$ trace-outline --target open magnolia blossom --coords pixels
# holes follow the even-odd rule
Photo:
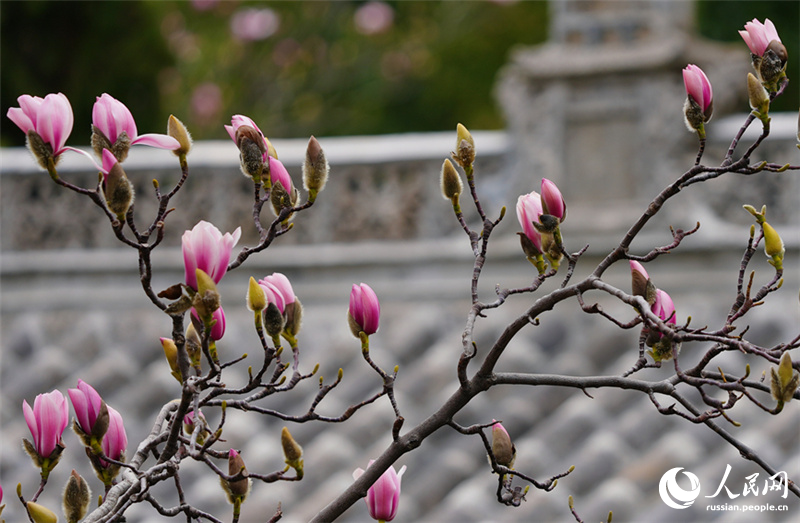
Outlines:
[[[215,283],[219,283],[226,272],[232,251],[241,236],[241,228],[239,227],[232,233],[223,234],[211,223],[200,220],[194,228],[184,233],[182,237],[182,248],[185,270],[185,280],[186,284],[196,290],[197,288],[196,269],[201,269],[213,279]]]
[[[755,18],[744,25],[745,29],[738,32],[747,45],[752,54],[763,57],[771,42],[775,41],[781,43],[777,30],[773,22],[767,18],[763,23]]]
[[[97,98],[92,110],[92,123],[96,133],[100,132],[101,136],[92,139],[96,154],[101,155],[104,149],[111,149],[119,161],[123,161],[126,157],[130,146],[140,144],[170,150],[178,149],[181,145],[176,139],[168,135],[155,133],[138,135],[137,126],[130,110],[121,102],[105,92],[104,94]]]

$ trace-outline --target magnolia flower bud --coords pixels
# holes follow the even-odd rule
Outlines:
[[[128,210],[132,204],[135,196],[133,187],[126,175],[119,162],[115,161],[105,177],[104,188],[104,193],[108,207],[119,219],[123,219]],[[111,152],[106,149],[104,155],[114,156]]]
[[[782,263],[785,252],[784,243],[780,236],[777,232],[770,224],[766,222],[765,216],[766,212],[766,205],[762,206],[761,211],[757,211],[752,205],[746,204],[742,207],[756,218],[757,223],[761,225],[763,233],[765,253],[770,258],[769,263],[775,267],[778,272],[783,269]]]
[[[194,296],[192,305],[197,311],[200,316],[204,321],[220,307],[220,296],[214,281],[206,272],[198,267],[195,271],[198,292]]]
[[[263,136],[258,130],[248,125],[242,125],[235,130],[235,141],[240,151],[240,167],[243,174],[256,180],[260,180],[263,171],[265,166],[264,153],[267,151]]]
[[[179,148],[173,150],[173,153],[177,156],[184,156],[188,154],[192,146],[192,139],[190,134],[184,124],[173,115],[169,115],[167,131],[168,136],[175,138],[179,144]]]
[[[286,305],[284,313],[285,322],[284,327],[284,332],[290,336],[296,336],[299,332],[302,322],[303,307],[299,299],[295,297],[295,301]]]
[[[276,181],[272,186],[270,196],[270,200],[273,211],[276,217],[280,215],[281,211],[285,208],[290,208],[294,206],[298,198],[298,193],[296,189],[292,188],[292,194],[289,193],[280,181]]]
[[[266,295],[263,289],[253,277],[250,277],[247,295],[246,296],[246,303],[248,309],[254,312],[261,312],[267,305]]]
[[[708,122],[711,118],[713,110],[713,98],[712,87],[707,77],[700,67],[690,63],[683,71],[683,76],[687,98],[684,107],[684,112],[685,122],[689,130],[697,131],[700,138],[705,138],[705,133],[704,124]]]
[[[57,523],[58,519],[54,512],[39,504],[28,500],[26,503],[26,508],[31,520],[35,523]]]
[[[197,424],[201,427],[197,437],[197,443],[200,445],[204,444],[206,433],[210,432],[207,427],[208,424],[204,415],[201,411],[198,411],[196,416],[197,420]],[[183,427],[184,433],[190,438],[194,432],[196,427],[195,420],[195,412],[191,410],[184,416]]]
[[[318,193],[324,188],[328,178],[330,168],[323,150],[315,137],[311,136],[308,144],[304,163],[302,167],[303,184],[305,189],[309,194],[309,200],[313,201]]]
[[[555,183],[543,177],[541,184],[541,198],[542,214],[546,214],[554,216],[560,222],[564,221],[567,213],[566,204],[563,197]]]
[[[516,449],[512,442],[508,433],[501,423],[497,422],[492,425],[492,452],[498,464],[512,469],[516,456]]]
[[[162,337],[160,340],[167,360],[170,367],[172,376],[180,383],[182,383],[182,379],[178,361],[178,350],[176,345],[172,339]]]
[[[294,469],[298,477],[303,477],[303,448],[294,440],[287,427],[283,427],[281,434],[281,442],[285,459],[285,463]]]
[[[472,136],[465,126],[458,122],[457,127],[456,152],[453,156],[455,161],[465,169],[471,166],[475,158],[475,143]]]
[[[267,333],[274,338],[279,336],[284,327],[284,320],[283,315],[277,305],[272,302],[268,303],[264,312],[264,326]]]
[[[86,515],[91,499],[91,491],[87,482],[73,469],[64,489],[63,496],[63,510],[67,523],[77,523]]]
[[[792,398],[800,383],[800,374],[794,372],[790,355],[786,350],[782,355],[779,364],[777,372],[774,367],[770,369],[771,371],[771,392],[774,399],[781,405],[787,402]]]
[[[449,159],[445,159],[442,166],[440,177],[440,185],[443,197],[446,199],[451,201],[454,206],[458,206],[460,194],[463,192],[463,184],[457,171]]]
[[[234,449],[230,449],[228,459],[228,476],[234,476],[242,472],[246,475],[243,479],[232,481],[221,479],[221,484],[227,495],[230,503],[234,505],[241,504],[246,498],[250,490],[251,484],[250,478],[246,477],[247,473],[245,464],[239,453]]]
[[[380,304],[376,294],[367,284],[361,283],[360,285],[352,284],[348,314],[348,321],[351,331],[355,337],[360,338],[360,333],[363,332],[368,336],[375,333],[378,330],[380,317]]]
[[[764,233],[765,249],[766,255],[774,259],[778,258],[782,260],[785,252],[784,243],[780,236],[777,232],[768,222],[764,221],[761,225]]]
[[[749,103],[751,108],[764,116],[766,116],[769,110],[770,101],[768,93],[761,82],[751,73],[748,73],[747,84],[748,82],[748,87]]]

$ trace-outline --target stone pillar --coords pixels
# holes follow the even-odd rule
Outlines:
[[[569,200],[571,220],[581,219],[582,226],[603,230],[623,226],[665,185],[691,165],[696,149],[696,136],[686,130],[681,112],[685,98],[681,69],[692,62],[706,71],[714,87],[715,118],[732,109],[746,110],[746,75],[750,60],[745,46],[728,47],[701,40],[692,34],[693,3],[664,0],[612,1],[598,0],[551,0],[550,38],[545,44],[516,51],[498,77],[497,94],[505,115],[515,156],[514,194],[538,190],[539,178],[546,177],[556,182]]]

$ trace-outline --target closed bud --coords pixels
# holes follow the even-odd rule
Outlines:
[[[117,161],[112,167],[105,178],[104,191],[108,207],[115,215],[121,219],[124,217],[134,200],[134,189],[121,166]]]
[[[783,385],[788,384],[791,380],[794,374],[790,355],[788,351],[785,351],[782,355],[780,359],[778,370],[780,380]]]
[[[794,372],[790,355],[788,351],[782,353],[777,372],[774,367],[771,370],[771,392],[774,399],[779,402],[779,406],[787,402],[792,398],[800,383],[800,374]]]
[[[67,523],[77,523],[86,515],[91,499],[91,492],[88,483],[73,469],[63,492],[63,510]]]
[[[268,303],[264,312],[264,325],[265,329],[270,336],[274,338],[279,336],[284,327],[284,318],[278,307],[273,302]]]
[[[460,195],[463,191],[463,184],[457,171],[449,159],[445,159],[442,166],[440,180],[440,185],[443,197],[452,202],[454,206],[458,205]]]
[[[228,476],[237,476],[240,472],[245,474],[244,478],[232,481],[221,479],[221,483],[228,496],[229,502],[234,505],[239,504],[245,500],[250,490],[251,480],[246,475],[247,472],[245,464],[239,453],[234,449],[230,449],[228,459]]]
[[[248,125],[240,125],[235,132],[235,141],[240,151],[240,167],[243,174],[255,180],[260,180],[265,166],[264,158],[264,154],[267,150],[263,135],[256,129]]]
[[[180,369],[178,363],[178,350],[176,345],[172,339],[166,338],[160,338],[160,341],[173,376],[182,384],[182,381]]]
[[[216,284],[212,278],[206,272],[201,269],[197,268],[195,270],[197,286],[197,290],[199,294],[204,294],[208,292],[218,293],[217,289]]]
[[[765,247],[765,252],[774,262],[782,261],[785,251],[784,243],[777,231],[767,222],[765,221],[761,224],[764,235]]]
[[[246,296],[246,302],[248,309],[254,312],[261,312],[267,305],[266,295],[263,289],[253,277],[250,277],[247,295]]]
[[[26,503],[26,508],[29,516],[33,523],[57,523],[58,519],[54,512],[39,504],[28,500]]]
[[[175,138],[180,145],[179,148],[173,150],[173,153],[177,156],[184,156],[188,154],[192,146],[192,139],[190,134],[184,124],[178,119],[174,115],[170,115],[168,120],[167,133],[169,136]]]
[[[303,473],[303,452],[302,448],[294,439],[287,428],[283,427],[281,434],[281,442],[285,459],[285,463],[294,469],[299,477],[302,477]]]
[[[475,143],[471,134],[464,125],[458,122],[457,127],[456,154],[454,154],[454,158],[458,164],[465,168],[470,167],[474,161],[475,157]]]
[[[752,73],[748,73],[747,81],[748,85],[748,91],[750,107],[765,117],[769,110],[770,101],[768,93],[761,82]]]
[[[302,322],[303,307],[299,299],[295,297],[295,302],[286,305],[284,313],[285,321],[284,328],[284,332],[292,337],[296,337],[299,332]]]
[[[270,201],[276,216],[279,215],[281,210],[289,205],[289,199],[288,194],[280,181],[276,181],[272,186],[270,197]]]
[[[516,450],[512,442],[508,433],[501,423],[497,422],[492,425],[492,452],[498,464],[505,467],[512,468],[515,460]]]
[[[330,168],[323,150],[315,137],[311,136],[309,140],[304,163],[302,169],[303,182],[305,190],[309,192],[309,200],[313,201],[318,193],[324,188],[328,178]]]
[[[210,433],[207,427],[208,425],[205,417],[202,412],[198,411],[196,417],[194,411],[190,410],[184,417],[183,428],[185,434],[189,437],[191,437],[195,430],[195,429],[198,424],[201,428],[198,434],[197,439],[197,444],[202,445],[205,441],[206,433]],[[197,420],[197,425],[195,423]]]

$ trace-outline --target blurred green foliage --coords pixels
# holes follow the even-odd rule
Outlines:
[[[78,128],[90,126],[93,98],[106,91],[125,103],[132,111],[141,132],[163,132],[167,116],[172,112],[188,125],[196,139],[227,137],[222,126],[236,112],[251,116],[270,137],[328,136],[450,129],[460,120],[472,128],[502,128],[502,120],[491,93],[497,70],[506,62],[511,46],[541,42],[546,38],[547,10],[546,2],[386,2],[393,17],[385,30],[371,34],[359,32],[354,15],[366,2],[214,2],[202,3],[166,1],[137,2],[2,2],[2,112],[15,105],[17,95],[63,91],[72,102]],[[279,22],[274,33],[261,40],[241,40],[233,34],[232,25],[235,14],[245,9],[271,10]],[[4,122],[2,144],[21,144],[23,136]],[[73,142],[89,139],[75,132]]]
[[[168,115],[173,113],[188,125],[196,139],[226,139],[222,126],[235,113],[250,115],[269,137],[296,137],[386,133],[452,129],[459,120],[472,129],[503,128],[503,121],[492,92],[498,69],[508,61],[509,51],[516,45],[530,45],[545,41],[547,29],[547,1],[387,1],[364,22],[360,17],[376,2],[350,1],[267,2],[198,0],[190,1],[3,1],[0,5],[0,103],[3,117],[0,132],[1,145],[22,145],[24,137],[4,116],[20,94],[65,93],[73,105],[76,126],[70,144],[88,143],[93,100],[105,91],[122,101],[132,110],[140,132],[164,132]],[[798,58],[798,2],[772,1],[702,1],[697,3],[698,28],[708,38],[742,43],[737,31],[748,19],[769,17],[776,22],[789,51],[791,77]],[[791,89],[775,110],[797,110],[797,89]],[[237,27],[236,19],[250,9],[244,30]]]

